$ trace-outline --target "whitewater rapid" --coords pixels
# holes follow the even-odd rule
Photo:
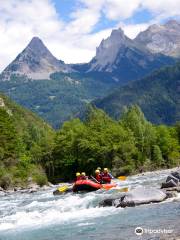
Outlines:
[[[96,237],[101,240],[101,235],[99,235],[96,225],[103,222],[109,229],[113,221],[112,229],[122,221],[121,216],[125,216],[128,221],[129,216],[133,214],[136,218],[136,211],[142,211],[146,212],[148,208],[147,206],[125,209],[111,207],[105,208],[99,208],[98,204],[103,199],[111,195],[116,190],[104,191],[101,190],[94,192],[83,194],[74,194],[70,193],[60,196],[54,196],[53,193],[57,186],[54,187],[47,190],[41,190],[35,193],[15,193],[0,197],[0,240],[9,240],[13,239],[20,240],[29,240],[34,238],[34,232],[39,234],[38,240],[50,239],[44,237],[49,235],[52,239],[56,239],[57,236],[65,236],[61,239],[74,239],[72,237],[82,231],[87,231],[97,232]],[[164,171],[160,171],[138,175],[130,177],[125,182],[117,181],[119,188],[128,187],[129,190],[137,186],[151,186],[160,187],[160,185],[166,178],[170,170],[166,170]],[[158,205],[158,209],[163,208],[163,204],[171,204],[175,200],[179,205],[180,201],[180,195],[175,199],[167,200],[168,203],[156,204],[148,207],[155,209],[154,205]],[[119,219],[119,223],[114,220]],[[130,220],[126,224],[130,224]],[[111,239],[115,239],[111,235]],[[12,237],[16,235],[16,239]],[[71,234],[67,231],[72,231]],[[129,228],[133,226],[134,222]],[[148,211],[146,214],[149,215]]]

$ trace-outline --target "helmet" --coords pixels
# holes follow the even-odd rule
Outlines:
[[[78,171],[76,174],[77,177],[81,175]]]
[[[101,171],[101,167],[98,167],[97,170]]]
[[[104,168],[104,171],[107,172],[108,172],[108,168]]]
[[[84,176],[87,174],[84,172],[82,172],[81,175]]]
[[[96,168],[95,173],[100,173],[100,171],[101,170],[97,169]]]

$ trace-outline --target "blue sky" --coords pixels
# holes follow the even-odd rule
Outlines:
[[[139,7],[137,7],[130,16],[127,17],[122,20],[121,17],[114,19],[107,18],[107,16],[101,10],[101,16],[100,20],[95,26],[93,32],[97,32],[108,28],[116,28],[117,25],[120,19],[121,19],[123,23],[132,25],[135,24],[142,24],[147,23],[153,21],[153,20],[158,14],[154,12],[154,11],[147,8]],[[72,20],[70,14],[78,8],[82,8],[85,6],[82,2],[74,0],[53,0],[54,5],[60,18],[62,18],[65,22],[69,22]],[[165,16],[159,19],[157,23],[163,23],[169,19],[179,18],[177,14],[170,16]],[[152,1],[152,6],[153,4],[153,0]],[[118,1],[121,2],[121,0]],[[166,2],[166,0],[163,1]],[[135,0],[130,0],[133,1]]]
[[[103,38],[107,38],[111,33],[112,29],[121,27],[129,38],[133,38],[141,31],[145,30],[150,24],[161,24],[170,19],[179,19],[180,13],[180,0],[6,0],[2,0],[0,6],[0,50],[0,70],[3,70],[25,47],[29,42],[33,36],[37,36],[41,38],[50,51],[59,59],[61,59],[68,63],[87,62],[95,55],[96,48],[100,43]]]

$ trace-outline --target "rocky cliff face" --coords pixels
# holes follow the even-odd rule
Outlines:
[[[101,72],[111,74],[112,79],[113,79],[121,84],[125,84],[130,80],[135,80],[144,76],[152,71],[161,67],[175,62],[171,57],[161,54],[161,52],[154,52],[150,51],[146,45],[136,39],[132,40],[127,37],[121,29],[113,30],[111,34],[107,39],[103,40],[99,46],[96,51],[96,55],[91,61],[88,65],[89,67],[88,72]]]
[[[60,61],[54,57],[44,44],[38,37],[34,37],[27,46],[16,58],[2,73],[3,77],[3,80],[9,80],[11,75],[13,74],[18,75],[24,75],[32,79],[49,79],[49,75],[54,72],[58,71],[67,72],[71,71],[70,67],[66,65],[63,61]]]
[[[161,25],[157,25],[155,24],[150,26],[147,30],[142,32],[138,34],[134,41],[138,44],[143,46],[147,48],[150,52],[155,53],[161,53],[167,55],[167,56],[180,57],[180,23],[176,21],[172,20],[165,23],[167,24]]]
[[[120,49],[124,48],[128,46],[132,46],[133,45],[133,41],[127,37],[125,35],[123,31],[120,28],[116,30],[113,30],[110,36],[106,39],[105,40],[103,39],[101,43],[97,49],[96,50],[96,56],[92,59],[91,63],[91,67],[90,69],[101,71],[105,70],[111,72],[111,66],[113,65],[116,58]]]

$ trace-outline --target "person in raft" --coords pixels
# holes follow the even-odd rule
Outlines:
[[[88,179],[88,175],[87,177],[85,172],[82,172],[81,175],[81,180],[87,180]]]
[[[101,167],[97,167],[97,171],[98,169],[101,175],[102,174]]]
[[[95,172],[95,179],[100,183],[102,183],[102,177],[99,169],[96,169]]]
[[[76,181],[81,180],[81,175],[78,171],[76,174]]]
[[[104,170],[101,176],[102,176],[102,182],[105,183],[111,183],[111,179],[112,179],[111,175],[109,173],[108,168],[104,168]]]

